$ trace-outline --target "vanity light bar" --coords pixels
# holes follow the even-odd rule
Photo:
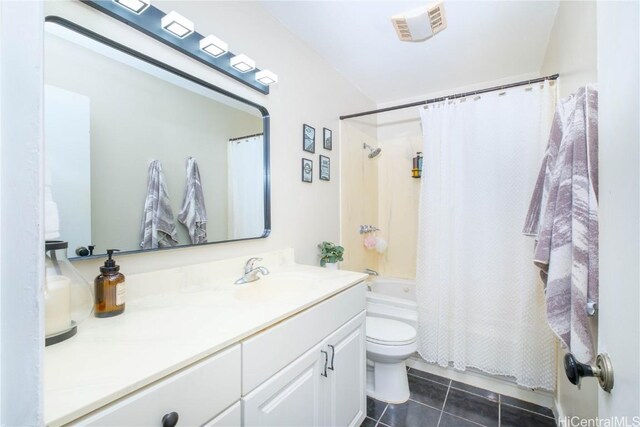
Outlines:
[[[245,73],[255,69],[255,61],[243,54],[234,56],[230,60],[230,65],[237,70],[243,73]]]
[[[263,70],[256,72],[255,78],[255,80],[267,86],[278,82],[278,76],[274,73],[269,70]]]
[[[193,22],[174,11],[171,11],[161,19],[161,24],[162,28],[174,35],[182,39],[193,33],[195,29]]]
[[[199,45],[201,50],[216,58],[223,55],[228,52],[228,45],[223,41],[212,35],[210,35],[200,40]]]
[[[230,51],[227,43],[212,35],[206,36],[195,31],[194,23],[175,11],[166,13],[152,4],[153,0],[80,0],[81,2],[102,12],[151,37],[223,74],[240,82],[263,94],[269,94],[269,86],[278,82],[277,75],[267,70],[257,70],[255,61],[245,55],[235,55]]]
[[[150,6],[151,2],[150,0],[113,0],[114,3],[134,13],[139,14],[146,10]]]

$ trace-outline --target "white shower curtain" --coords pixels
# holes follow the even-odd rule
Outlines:
[[[533,248],[531,240],[520,233],[549,134],[556,98],[556,86],[545,83],[430,105],[421,110],[424,145],[424,167],[420,200],[417,274],[417,292],[419,312],[419,353],[427,361],[459,370],[475,368],[491,374],[511,377],[522,386],[552,390],[555,386],[555,341],[546,321],[543,288],[532,262]]]
[[[241,139],[231,140],[228,151],[229,182],[228,211],[228,231],[229,239],[238,239],[262,236],[265,230],[264,219],[264,147],[262,134]]]

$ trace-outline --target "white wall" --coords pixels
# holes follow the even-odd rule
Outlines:
[[[560,73],[561,77],[559,81],[560,97],[565,97],[587,83],[597,81],[596,26],[596,1],[560,1],[557,13],[541,69],[541,74],[546,75]]]
[[[278,248],[294,247],[298,262],[313,264],[318,262],[316,244],[324,240],[339,241],[339,155],[341,142],[338,131],[338,115],[373,108],[373,103],[347,82],[327,63],[305,45],[298,41],[256,2],[239,2],[157,1],[153,4],[165,11],[175,10],[193,20],[198,31],[204,34],[212,33],[228,42],[232,51],[238,53],[243,52],[256,60],[258,67],[271,69],[279,75],[280,83],[272,87],[270,95],[264,96],[108,17],[79,2],[46,2],[46,13],[59,15],[106,36],[264,106],[269,110],[271,117],[271,169],[272,233],[268,238],[253,241],[229,243],[118,257],[123,274],[234,256],[243,256]],[[312,185],[301,182],[301,158],[307,154],[302,152],[302,123],[307,123],[319,130],[326,127],[334,131],[334,151],[323,150],[317,140],[314,161],[314,181]],[[317,179],[319,153],[331,157],[332,180],[328,182]],[[87,277],[96,276],[98,261],[86,261],[81,267]]]
[[[599,113],[600,251],[600,308],[599,351],[610,354],[614,371],[614,387],[611,394],[599,391],[599,418],[635,416],[635,421],[629,418],[628,423],[637,422],[640,412],[640,318],[638,309],[640,301],[639,243],[640,143],[640,60],[639,56],[640,48],[640,8],[638,2],[598,2],[597,13],[599,95]]]
[[[92,241],[84,241],[82,245],[96,244],[96,254],[104,254],[107,248],[115,247],[124,250],[139,250],[141,238],[140,228],[147,189],[149,163],[155,159],[161,162],[177,230],[178,240],[181,245],[190,244],[187,228],[177,222],[184,195],[186,158],[191,155],[198,161],[208,218],[207,230],[209,241],[226,240],[228,235],[228,182],[227,153],[230,139],[262,132],[262,117],[256,108],[251,114],[193,92],[52,34],[45,35],[45,83],[88,97],[91,105],[91,207]],[[52,189],[55,201],[63,208],[56,196],[56,182]],[[67,230],[61,229],[61,237],[64,241]]]
[[[578,87],[597,81],[596,3],[585,1],[560,1],[555,22],[551,33],[544,60],[541,69],[541,74],[549,74],[560,73],[559,85],[560,97],[565,97],[576,91]],[[583,381],[580,390],[568,381],[564,372],[563,359],[565,352],[558,344],[557,376],[556,405],[560,417],[567,416],[577,416],[583,418],[594,418],[598,412],[597,392],[598,386],[596,381],[588,379]],[[597,319],[592,319],[592,327],[597,331]]]
[[[0,425],[42,425],[43,411],[41,386],[42,354],[44,343],[43,312],[44,258],[42,148],[42,5],[37,2],[0,2],[0,242]]]

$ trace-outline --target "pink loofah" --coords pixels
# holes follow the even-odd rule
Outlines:
[[[374,249],[377,243],[377,239],[373,236],[369,235],[370,236],[365,237],[363,241],[364,246],[368,249]]]

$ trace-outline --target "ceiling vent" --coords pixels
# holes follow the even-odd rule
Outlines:
[[[391,20],[398,36],[401,41],[422,41],[427,40],[447,27],[447,22],[443,2],[442,1],[393,16]]]

